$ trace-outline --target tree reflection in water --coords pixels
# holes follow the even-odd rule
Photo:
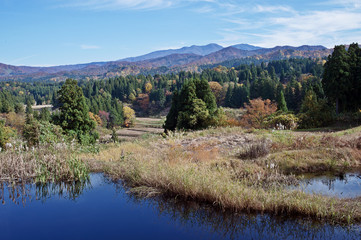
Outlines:
[[[96,179],[94,174],[92,179],[94,188],[90,181],[64,183],[30,184],[21,183],[17,184],[10,184],[0,183],[0,197],[4,204],[7,198],[17,204],[25,204],[33,199],[45,202],[49,199],[54,198],[66,199],[72,201],[80,198],[88,198],[95,195],[84,194],[97,189],[97,194],[95,199],[91,198],[90,201],[80,201],[78,207],[82,208],[82,204],[91,204],[85,205],[86,209],[96,201],[98,210],[103,211],[101,206],[104,206],[104,211],[111,209],[108,221],[114,221],[118,216],[127,219],[128,215],[112,216],[112,213],[119,212],[119,209],[137,207],[143,209],[150,209],[147,214],[151,214],[150,219],[157,213],[159,223],[165,220],[172,225],[178,225],[186,232],[200,232],[205,234],[204,239],[359,239],[361,229],[360,225],[344,227],[337,225],[331,225],[308,219],[280,215],[274,216],[267,214],[243,213],[238,213],[224,210],[210,204],[200,203],[179,199],[179,197],[167,197],[159,195],[154,195],[150,198],[145,198],[133,193],[120,182],[113,182],[99,174]],[[109,190],[113,195],[114,191],[118,192],[116,201],[106,201],[109,196]],[[126,204],[122,199],[126,199],[130,204]],[[141,219],[138,226],[142,226],[143,223]],[[102,224],[106,224],[106,220],[102,219]],[[55,203],[52,207],[58,207]],[[153,194],[157,191],[153,189]]]
[[[81,181],[61,182],[42,183],[28,184],[23,182],[13,183],[0,182],[0,199],[4,205],[8,199],[9,200],[16,204],[22,204],[24,207],[28,201],[29,202],[35,197],[36,200],[40,200],[44,202],[48,199],[56,196],[63,199],[76,200],[86,189],[91,188],[91,184],[89,179]]]

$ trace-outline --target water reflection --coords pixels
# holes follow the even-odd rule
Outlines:
[[[287,216],[272,216],[268,215],[236,213],[220,209],[213,206],[192,201],[183,201],[178,198],[168,198],[157,196],[150,199],[145,199],[131,193],[119,182],[113,182],[99,174],[92,174],[89,182],[75,182],[71,184],[21,185],[14,187],[0,184],[2,191],[2,198],[16,199],[15,203],[21,203],[24,197],[26,201],[23,208],[9,202],[0,207],[0,230],[3,239],[20,239],[36,237],[38,239],[49,239],[49,233],[53,234],[52,239],[207,239],[359,239],[361,226],[344,227],[340,226],[333,226],[301,218],[291,218]],[[37,226],[42,226],[42,231],[38,231]],[[14,229],[21,229],[24,231],[14,231]]]
[[[320,176],[310,175],[306,175],[304,179],[301,183],[300,186],[303,191],[311,193],[318,193],[330,196],[335,196],[343,198],[351,198],[361,196],[361,173],[357,173],[335,174],[330,173]]]
[[[24,206],[34,198],[43,202],[50,198],[55,197],[71,200],[75,200],[87,189],[91,188],[90,178],[82,181],[60,182],[45,183],[27,184],[23,182],[17,183],[12,183],[0,182],[0,199],[3,205],[9,200],[14,203],[18,205],[21,203]]]
[[[211,233],[219,239],[359,239],[361,232],[361,225],[355,225],[346,227],[324,224],[319,221],[314,221],[310,219],[306,218],[286,216],[272,216],[268,214],[242,213],[237,213],[230,211],[226,211],[207,204],[198,203],[193,201],[183,201],[176,198],[162,197],[156,197],[145,200],[128,192],[128,196],[130,200],[138,204],[146,204],[154,209],[160,218],[165,217],[170,218],[172,222],[176,222],[181,224],[186,230],[190,227],[203,229],[203,231]]]

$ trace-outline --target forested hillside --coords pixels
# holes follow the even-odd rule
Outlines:
[[[91,113],[103,120],[103,124],[113,126],[121,126],[124,121],[121,119],[123,115],[122,110],[124,104],[134,109],[138,116],[144,116],[165,114],[169,111],[174,93],[180,93],[184,84],[192,80],[200,80],[208,82],[218,107],[240,108],[245,106],[253,99],[267,99],[278,104],[278,108],[296,114],[300,113],[304,127],[321,126],[330,122],[333,117],[333,110],[339,105],[340,112],[356,111],[361,108],[359,101],[355,97],[359,90],[359,78],[360,50],[357,44],[353,44],[346,50],[344,46],[337,46],[333,55],[328,58],[327,63],[325,59],[300,58],[263,62],[235,64],[238,62],[229,63],[237,67],[218,66],[205,69],[200,73],[182,71],[178,73],[147,75],[133,75],[113,77],[102,80],[83,80],[78,83],[84,94],[86,103]],[[51,104],[57,107],[58,91],[64,83],[25,83],[24,82],[0,82],[1,91],[0,96],[0,111],[5,113],[22,111],[22,105],[28,102],[39,104]],[[344,76],[337,76],[337,65],[344,69]],[[310,123],[306,120],[309,115],[314,115]],[[316,114],[321,111],[325,114]]]

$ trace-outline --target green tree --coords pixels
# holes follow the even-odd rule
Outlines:
[[[38,145],[39,143],[40,135],[39,126],[38,122],[34,118],[32,114],[28,113],[26,115],[26,121],[23,128],[23,136],[25,139],[29,147]]]
[[[277,88],[277,102],[278,110],[282,111],[283,112],[287,112],[288,110],[286,101],[284,96],[284,92],[282,84],[279,84]]]
[[[8,143],[10,139],[11,134],[11,130],[10,128],[5,126],[5,122],[2,120],[0,120],[0,147],[1,149],[5,149],[6,145],[6,143]]]
[[[39,120],[49,122],[51,118],[51,114],[48,108],[42,108],[40,111],[39,117],[38,118]]]
[[[349,59],[347,52],[344,45],[335,46],[333,53],[328,57],[327,61],[324,66],[323,83],[323,87],[327,96],[330,100],[336,104],[336,113],[342,112],[346,110],[347,100],[347,96],[351,87],[351,83],[349,78],[350,74],[350,70]]]
[[[202,129],[207,127],[216,123],[219,118],[221,111],[218,111],[215,98],[206,80],[192,79],[184,84],[182,88],[178,98],[174,96],[171,109],[167,116],[166,122],[164,126],[165,130],[184,129]]]
[[[170,110],[168,114],[165,122],[163,126],[166,132],[168,130],[173,131],[176,129],[178,116],[179,110],[179,98],[178,91],[174,91],[173,94],[172,98],[172,102]]]
[[[71,132],[77,136],[80,142],[84,141],[85,137],[82,135],[88,135],[89,137],[96,136],[96,134],[92,135],[91,132],[95,129],[96,123],[90,119],[89,114],[88,115],[89,110],[87,105],[81,88],[77,84],[77,80],[67,79],[65,83],[59,91],[58,93],[59,97],[58,100],[60,104],[60,114],[59,118],[60,122],[60,126],[68,133]],[[96,140],[91,138],[90,142],[94,142]]]

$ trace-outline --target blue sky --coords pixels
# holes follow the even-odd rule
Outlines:
[[[286,1],[276,0],[237,0],[79,0],[0,0],[0,63],[15,65],[45,66],[116,60],[132,56],[137,56],[157,50],[215,43],[225,46],[242,43],[246,43],[264,47],[272,47],[278,45],[321,45],[332,47],[337,44],[347,44],[353,42],[361,42],[361,0],[290,0]]]

